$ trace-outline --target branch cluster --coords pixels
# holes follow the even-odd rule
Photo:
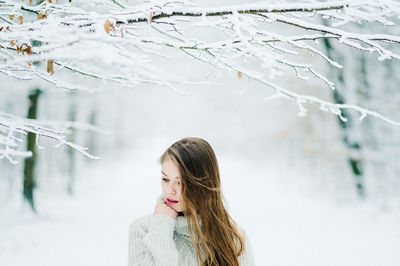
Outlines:
[[[75,1],[59,4],[54,1],[45,1],[35,6],[11,0],[0,0],[0,73],[21,80],[42,79],[57,87],[72,90],[92,90],[86,87],[71,84],[56,76],[59,71],[68,70],[80,75],[118,84],[127,87],[135,87],[144,83],[167,87],[179,93],[177,85],[189,82],[178,76],[171,75],[151,61],[152,56],[169,58],[169,49],[180,51],[191,57],[219,68],[237,72],[274,90],[276,94],[265,99],[283,98],[296,102],[302,116],[307,113],[306,104],[318,104],[322,110],[331,112],[346,120],[342,115],[342,109],[351,109],[360,113],[360,121],[368,115],[377,117],[395,125],[400,124],[373,111],[351,104],[336,104],[311,95],[300,94],[276,82],[274,78],[291,69],[299,79],[307,80],[312,79],[320,80],[330,90],[335,90],[335,84],[313,65],[302,62],[301,52],[317,55],[331,67],[341,69],[342,65],[324,53],[318,42],[329,38],[351,48],[376,54],[379,60],[400,59],[400,55],[394,52],[393,47],[400,45],[399,35],[374,32],[367,34],[350,31],[346,26],[359,23],[379,23],[387,27],[394,27],[400,15],[400,3],[396,1],[359,0],[328,1],[270,4],[264,3],[217,7],[200,7],[189,1],[154,1],[137,6],[129,6],[120,1]],[[40,127],[36,122],[14,124],[3,115],[0,122],[3,129],[0,141],[7,148],[2,151],[3,157],[8,156],[9,149],[16,146],[15,133],[25,134],[29,132],[56,139],[61,143],[74,146],[64,141],[63,133]],[[198,26],[207,31],[220,31],[219,37],[209,40],[190,37],[190,30]],[[45,70],[34,62],[45,62],[47,66]],[[30,155],[22,152],[21,157]],[[83,152],[81,148],[73,146]]]

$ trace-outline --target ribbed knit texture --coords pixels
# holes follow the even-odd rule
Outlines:
[[[196,259],[196,254],[190,239],[187,222],[185,216],[179,216],[175,219],[165,215],[148,215],[135,219],[131,224],[129,232],[129,237],[128,266],[152,266],[198,266]],[[250,243],[246,237],[245,248],[245,252],[240,256],[239,260],[241,266],[254,266],[254,260]]]

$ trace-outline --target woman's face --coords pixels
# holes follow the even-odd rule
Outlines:
[[[165,198],[165,203],[176,211],[178,212],[183,211],[182,208],[183,205],[181,199],[181,178],[179,170],[177,166],[170,158],[166,158],[162,164],[161,176],[162,174],[161,184],[163,195]]]

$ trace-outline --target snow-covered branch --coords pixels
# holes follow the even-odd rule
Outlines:
[[[351,109],[360,113],[362,118],[368,115],[375,116],[395,125],[399,124],[375,112],[350,104],[335,104],[312,95],[302,95],[276,81],[275,77],[293,71],[297,78],[304,80],[315,79],[321,81],[328,89],[335,90],[335,84],[310,62],[304,62],[304,51],[316,55],[334,68],[344,69],[341,63],[325,54],[318,42],[328,38],[353,49],[377,54],[379,60],[400,59],[394,48],[400,46],[400,37],[395,34],[385,34],[378,32],[362,33],[353,31],[348,25],[362,23],[379,23],[389,28],[397,25],[400,14],[400,2],[388,0],[323,1],[270,4],[265,2],[215,7],[201,7],[190,1],[151,1],[142,5],[131,6],[122,1],[108,0],[80,1],[43,1],[38,5],[30,5],[26,2],[7,0],[0,0],[0,74],[21,80],[42,79],[54,87],[70,90],[94,90],[83,85],[71,84],[63,78],[69,74],[96,79],[130,88],[146,84],[166,87],[182,95],[179,85],[196,83],[178,75],[153,62],[154,57],[170,59],[171,51],[181,51],[198,60],[229,71],[238,71],[275,91],[277,96],[294,100],[300,108],[300,114],[306,114],[304,103],[320,104],[322,110],[327,110],[341,117],[341,109]],[[13,119],[8,119],[7,125],[2,119],[2,127],[6,128],[1,141],[10,149],[15,143],[10,142],[9,134],[31,132],[38,124],[34,121],[28,126],[10,124]],[[192,37],[191,30],[199,27],[216,34],[209,34],[208,38]],[[60,140],[64,138],[48,129],[32,132]]]
[[[53,147],[59,147],[63,145],[67,146],[79,152],[90,159],[97,159],[99,158],[89,153],[85,147],[71,142],[67,140],[68,129],[74,128],[75,129],[89,130],[104,133],[104,131],[94,126],[81,123],[56,122],[33,120],[21,118],[0,112],[0,159],[6,159],[15,164],[17,163],[16,158],[21,157],[30,157],[32,154],[28,151],[20,151],[20,145],[24,142],[23,137],[29,133],[36,134],[37,145],[40,149],[41,147],[39,143],[40,136],[54,140],[56,143]]]

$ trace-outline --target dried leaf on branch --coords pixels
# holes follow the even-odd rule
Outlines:
[[[104,24],[104,29],[108,35],[109,34],[111,33],[109,32],[115,32],[115,28],[114,24],[107,19]]]
[[[48,60],[47,63],[47,72],[51,75],[55,74],[54,73],[54,60]]]

